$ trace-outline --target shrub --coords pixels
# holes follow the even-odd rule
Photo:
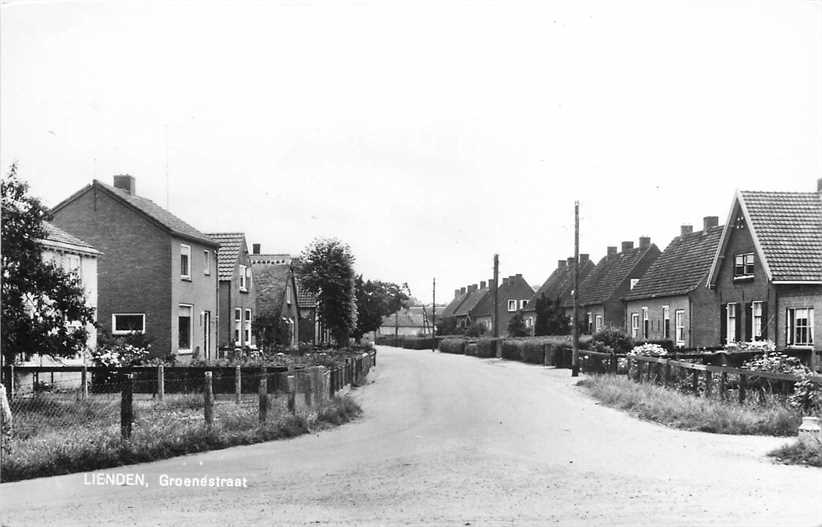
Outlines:
[[[478,345],[476,341],[470,341],[466,342],[464,350],[465,355],[473,356],[477,356],[478,352]]]
[[[605,328],[593,336],[593,347],[598,344],[610,347],[616,354],[627,354],[634,346],[633,339],[620,330],[613,328]]]
[[[822,467],[822,442],[815,445],[809,445],[797,440],[797,442],[781,447],[767,454],[777,460],[775,461],[785,464],[795,464]]]
[[[471,337],[479,337],[485,334],[486,330],[485,325],[477,322],[473,322],[465,331],[465,335]]]
[[[522,360],[527,363],[538,364],[543,364],[544,358],[544,351],[545,347],[550,345],[542,341],[529,339],[524,341],[523,340]]]
[[[477,357],[482,358],[492,358],[496,357],[496,343],[498,339],[481,339],[477,341]]]
[[[659,357],[664,357],[668,355],[667,350],[657,344],[645,343],[647,344],[643,344],[633,347],[629,354],[636,356]]]
[[[509,360],[523,361],[524,342],[516,340],[506,340],[502,340],[501,351],[502,358]]]
[[[446,338],[441,341],[439,347],[440,351],[444,353],[461,354],[465,353],[465,347],[466,341],[462,339],[450,339]]]

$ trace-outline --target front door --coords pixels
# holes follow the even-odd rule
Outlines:
[[[203,357],[207,360],[211,360],[210,347],[210,333],[211,311],[204,311],[203,318]]]

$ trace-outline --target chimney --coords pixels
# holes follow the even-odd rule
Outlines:
[[[691,225],[682,225],[681,228],[681,236],[684,236],[692,233],[693,231],[693,226]]]
[[[260,253],[260,249],[261,247],[259,243],[255,243],[253,244],[252,245],[252,254],[257,255],[261,254]]]
[[[573,266],[575,261],[574,257],[568,257],[567,260],[567,264],[569,267]]]
[[[454,294],[454,298],[458,298],[460,294],[460,289],[455,289]]]
[[[503,286],[507,284],[509,280],[509,277],[504,277],[503,276],[502,283]]]
[[[462,287],[460,290],[460,294],[462,295],[466,294],[467,290],[466,292],[466,287]]]
[[[579,258],[580,256],[580,264],[584,264],[588,262],[590,257],[591,256],[587,253],[580,253]]]
[[[130,195],[136,195],[136,185],[134,177],[130,175],[125,174],[123,175],[115,175],[113,178],[113,186],[124,191]]]
[[[718,216],[707,216],[703,218],[703,230],[706,231],[713,227],[718,226],[719,222]]]
[[[817,179],[817,191],[818,193],[822,193],[822,178],[818,178],[820,179]]]
[[[613,257],[617,255],[618,251],[616,246],[608,246],[607,249],[607,257]]]
[[[469,292],[472,292],[477,290],[478,289],[478,285],[476,284],[471,284],[473,285],[469,285],[468,288]]]
[[[639,240],[639,248],[642,249],[646,249],[650,247],[651,242],[651,238],[649,237],[640,237]]]
[[[480,289],[485,289],[486,287],[486,281],[481,281],[480,284]]]
[[[567,265],[567,261],[564,259],[562,259],[557,261],[558,268],[563,268]]]
[[[634,245],[632,241],[623,241],[621,245],[621,252],[625,253],[626,252],[633,249]]]
[[[522,278],[522,274],[520,273],[516,273],[518,274],[515,274],[513,278],[516,279],[520,279]]]

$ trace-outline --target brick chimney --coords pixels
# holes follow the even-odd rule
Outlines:
[[[502,283],[503,286],[507,284],[509,280],[509,277],[504,277],[503,276]]]
[[[568,257],[567,260],[567,264],[569,267],[573,265],[575,261],[574,257]]]
[[[633,249],[634,245],[633,241],[623,241],[621,245],[621,252],[625,253],[626,252]]]
[[[480,281],[480,289],[485,289],[486,287],[486,281]]]
[[[466,294],[467,290],[466,291],[466,287],[462,287],[460,290],[460,294],[462,295]]]
[[[460,294],[460,289],[455,289],[454,294],[454,298],[458,298]]]
[[[612,257],[616,256],[618,252],[618,248],[615,246],[609,246],[607,247],[607,251],[606,253],[607,257]]]
[[[124,191],[130,195],[136,195],[136,185],[135,178],[130,175],[125,174],[123,175],[115,175],[113,178],[113,186],[116,188]]]
[[[488,287],[493,290],[495,282],[493,278],[489,278],[488,281]]]
[[[693,226],[691,225],[681,225],[681,236],[684,236],[692,233],[693,231]]]
[[[257,255],[261,254],[260,253],[261,246],[259,243],[256,243],[252,244],[252,254]]]
[[[820,179],[817,179],[817,191],[818,193],[822,193],[822,178],[818,178]]]
[[[567,263],[568,262],[564,259],[562,259],[557,261],[558,268],[562,268],[566,267]]]
[[[651,242],[651,238],[649,237],[640,237],[639,240],[639,248],[642,249],[646,249],[650,247]]]
[[[587,253],[580,253],[579,258],[580,256],[580,264],[584,264],[588,262],[590,258],[590,255]]]
[[[711,228],[719,225],[719,220],[718,216],[707,216],[703,218],[703,230],[706,231]]]

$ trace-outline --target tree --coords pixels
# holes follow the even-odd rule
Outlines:
[[[517,311],[512,317],[509,321],[507,329],[509,337],[522,337],[531,335],[527,327],[526,327],[522,311]]]
[[[407,307],[410,301],[407,284],[399,285],[395,283],[369,280],[364,281],[362,275],[358,275],[355,281],[355,292],[357,311],[357,323],[353,336],[359,341],[363,335],[379,328],[384,317]]]
[[[318,316],[331,332],[338,345],[347,346],[351,334],[355,331],[357,324],[357,309],[355,295],[355,287],[354,258],[348,245],[335,238],[318,238],[302,251],[298,261],[297,273],[304,288],[309,292],[315,295],[318,301]]]
[[[12,165],[0,184],[2,199],[2,353],[6,362],[12,363],[18,355],[27,358],[34,353],[72,357],[85,348],[88,335],[87,325],[94,322],[94,310],[86,305],[84,289],[76,272],[69,274],[52,263],[43,261],[41,247],[37,240],[46,238],[45,226],[46,210],[39,200],[29,195],[29,185],[18,177],[16,165]]]
[[[564,311],[562,307],[560,298],[553,299],[549,298],[544,295],[540,295],[535,304],[536,319],[535,326],[535,335],[539,336],[550,335],[565,335],[570,333],[570,322],[569,317],[565,316]]]
[[[281,316],[263,315],[259,315],[252,321],[252,330],[255,336],[256,342],[263,350],[270,350],[275,346],[287,346],[291,343],[292,333],[292,328]]]
[[[456,318],[452,317],[446,318],[438,318],[436,322],[438,336],[449,335],[456,335],[461,333],[457,327],[457,323]]]

